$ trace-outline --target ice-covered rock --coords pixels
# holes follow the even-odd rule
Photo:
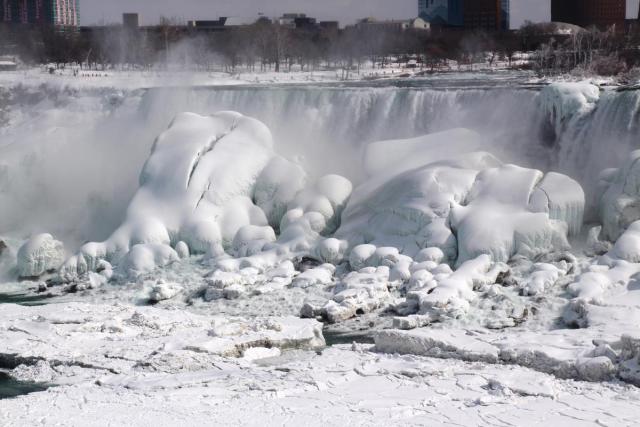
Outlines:
[[[582,223],[585,200],[581,186],[562,174],[550,173],[545,176],[542,172],[513,165],[503,165],[491,155],[484,153],[468,153],[451,159],[430,163],[394,176],[375,177],[356,188],[343,215],[342,225],[338,231],[336,237],[348,240],[351,245],[369,244],[379,247],[387,246],[397,248],[403,255],[416,256],[425,248],[437,248],[442,253],[422,253],[420,261],[445,261],[460,264],[481,254],[489,254],[497,261],[506,261],[518,253],[532,258],[539,254],[568,248],[567,234],[579,233]],[[354,262],[359,264],[356,252]]]
[[[161,244],[137,244],[122,258],[120,265],[120,271],[126,276],[131,277],[135,277],[142,274],[150,272],[159,267],[163,267],[180,259],[178,255],[174,249],[167,245]]]
[[[254,191],[254,198],[256,205],[262,209],[266,216],[270,226],[278,231],[283,217],[299,192],[303,190],[307,181],[306,173],[301,166],[280,157],[275,157],[268,164],[261,173],[257,180]]]
[[[353,187],[350,181],[343,177],[338,175],[328,175],[320,178],[311,186],[306,188],[298,194],[290,205],[290,209],[300,209],[304,212],[315,212],[320,214],[324,218],[325,226],[319,232],[324,235],[332,234],[339,227],[341,215],[352,193]]]
[[[619,169],[604,170],[600,177],[600,186],[603,191],[599,201],[599,209],[602,225],[601,239],[612,241],[616,241],[633,222],[640,220],[640,149],[631,153],[623,166]]]
[[[390,299],[389,286],[389,280],[390,272],[389,268],[385,266],[375,268],[373,267],[366,268],[357,272],[352,272],[346,275],[335,287],[333,299],[328,302],[322,309],[322,314],[326,317],[329,322],[334,323],[340,322],[360,314],[366,314],[380,307]]]
[[[349,263],[352,269],[356,271],[361,269],[367,266],[369,259],[373,256],[376,251],[376,246],[369,244],[362,244],[358,245],[352,249],[349,255]]]
[[[181,260],[189,257],[190,255],[190,251],[188,246],[185,242],[181,241],[176,244],[175,249],[175,250]]]
[[[635,223],[630,224],[626,231],[618,238],[609,253],[610,256],[633,263],[640,263],[640,221],[633,222]]]
[[[487,255],[481,255],[474,259],[466,262],[455,271],[440,280],[436,280],[437,286],[430,286],[416,291],[408,297],[416,300],[421,314],[431,314],[436,317],[450,317],[455,318],[465,315],[469,308],[469,302],[475,300],[476,296],[474,289],[495,283],[499,274],[507,270],[507,265],[492,262],[491,257]]]
[[[316,254],[323,262],[336,265],[340,264],[343,260],[348,247],[348,242],[339,240],[334,238],[328,238],[319,242],[316,248]]]
[[[456,160],[449,160],[430,164],[417,169],[402,173],[392,178],[374,178],[356,188],[347,207],[343,214],[342,223],[336,237],[348,240],[352,245],[369,244],[381,247],[395,247],[411,257],[421,249],[429,247],[439,247],[450,259],[455,259],[457,251],[457,244],[455,236],[447,224],[452,205],[462,203],[473,184],[478,171],[499,164],[493,156],[483,153],[462,156]]]
[[[320,286],[326,285],[332,283],[333,276],[336,268],[331,264],[326,263],[314,268],[306,270],[294,278],[292,282],[292,287],[304,288]]]
[[[38,277],[47,272],[54,271],[64,262],[65,254],[64,245],[60,242],[56,240],[49,234],[40,234],[33,237],[21,246],[17,254],[18,274],[22,277]]]
[[[182,292],[183,286],[176,283],[167,283],[160,281],[152,286],[149,295],[149,300],[153,302],[159,302],[170,299]]]
[[[556,136],[561,135],[570,125],[575,120],[579,120],[594,110],[600,97],[600,90],[597,86],[584,82],[577,83],[571,82],[560,82],[551,84],[542,89],[539,100],[548,117],[555,130]]]
[[[561,275],[561,270],[557,267],[551,264],[540,263],[535,265],[533,270],[529,272],[520,285],[520,288],[523,295],[533,296],[542,295],[546,292],[557,282]]]
[[[514,255],[519,254],[533,256],[555,250],[563,250],[569,248],[567,238],[568,226],[566,222],[551,219],[548,213],[530,207],[531,198],[536,192],[543,177],[541,172],[512,165],[508,165],[500,167],[488,169],[479,173],[472,188],[466,198],[463,205],[454,207],[451,219],[451,227],[456,230],[458,245],[458,264],[474,258],[482,254],[490,254],[494,260],[506,262]],[[573,218],[573,214],[556,212],[556,216]],[[572,203],[566,204],[572,212],[575,208]],[[581,204],[584,206],[584,196]],[[571,185],[570,190],[575,186]]]
[[[611,243],[605,240],[601,240],[600,237],[602,234],[602,226],[595,226],[590,228],[588,232],[586,246],[586,252],[588,256],[592,256],[601,255],[609,251],[612,247]]]
[[[425,248],[418,252],[414,259],[417,263],[428,262],[433,262],[437,264],[442,264],[445,260],[445,255],[441,249],[437,247],[432,247],[430,248]]]

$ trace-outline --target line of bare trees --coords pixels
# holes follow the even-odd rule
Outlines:
[[[370,62],[383,69],[394,61],[412,61],[414,66],[431,71],[465,67],[471,70],[478,62],[491,66],[500,60],[511,66],[530,67],[543,74],[564,73],[577,69],[600,74],[619,74],[639,64],[640,27],[632,26],[624,31],[591,29],[564,34],[552,25],[526,24],[518,31],[491,33],[480,31],[398,31],[382,27],[351,27],[341,30],[330,28],[293,29],[263,20],[249,26],[237,27],[218,32],[198,32],[164,18],[158,26],[132,30],[119,26],[98,27],[79,31],[58,31],[53,28],[0,25],[0,49],[16,52],[27,62],[56,64],[60,66],[71,64],[92,69],[146,69],[179,65],[191,69],[232,72],[266,70],[278,72],[296,69],[310,71],[328,68],[342,70],[344,76],[359,71],[363,63]],[[513,64],[516,52],[529,52],[530,62]]]

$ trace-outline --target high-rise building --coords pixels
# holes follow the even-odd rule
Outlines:
[[[510,0],[418,0],[419,14],[422,18],[434,25],[470,28],[480,28],[488,30],[509,30]]]
[[[501,20],[502,30],[506,30],[505,31],[510,29],[510,0],[501,0],[501,9],[502,7],[501,14]]]
[[[469,29],[473,28],[489,30],[499,30],[503,28],[502,23],[502,0],[466,0],[464,3],[464,27]]]
[[[139,14],[137,13],[123,13],[123,27],[129,29],[137,29],[139,26]]]
[[[65,27],[75,27],[79,26],[79,0],[0,0],[2,7],[1,15],[2,21],[6,23],[27,24],[36,24],[51,25]]]
[[[626,0],[552,0],[552,21],[568,23],[584,27],[594,26],[605,28],[615,24],[621,28],[624,26],[626,15]]]
[[[463,0],[418,0],[419,16],[432,25],[439,26],[452,26],[461,27],[463,24]]]

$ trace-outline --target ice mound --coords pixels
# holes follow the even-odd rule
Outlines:
[[[477,133],[468,129],[460,128],[426,135],[411,139],[380,141],[369,144],[366,148],[364,156],[364,164],[366,173],[371,177],[378,177],[382,175],[396,174],[420,167],[426,164],[453,158],[462,154],[481,150],[481,136]]]
[[[600,185],[603,191],[599,201],[599,208],[602,225],[601,238],[614,242],[628,228],[630,224],[640,219],[640,161],[640,149],[630,154],[625,164],[619,169],[610,169],[603,171],[600,177]]]
[[[343,177],[329,175],[307,185],[306,173],[297,165],[274,154],[271,132],[260,122],[233,112],[223,112],[207,117],[186,113],[177,116],[166,131],[158,137],[140,176],[140,186],[128,209],[126,220],[105,242],[85,244],[78,254],[67,261],[61,271],[61,277],[70,278],[95,269],[99,260],[105,259],[120,265],[126,274],[140,274],[192,254],[205,253],[213,257],[229,254],[238,257],[247,257],[275,247],[276,231],[282,231],[283,240],[300,244],[306,248],[312,245],[307,239],[319,238],[319,233],[331,233],[338,227],[341,212],[351,192],[351,183]]]
[[[63,244],[55,239],[49,234],[39,234],[28,240],[19,250],[17,254],[18,273],[20,277],[29,278],[39,277],[47,272],[55,271],[64,262],[65,256],[65,252]]]
[[[570,82],[558,82],[545,86],[541,92],[540,99],[543,108],[555,130],[556,136],[561,135],[569,126],[573,120],[578,120],[595,109],[600,96],[600,91],[598,87],[589,83],[582,82],[578,83]]]
[[[95,270],[103,259],[113,265],[117,277],[136,277],[194,254],[206,254],[214,268],[230,273],[253,267],[260,275],[285,261],[307,257],[336,266],[347,261],[354,272],[367,267],[389,267],[389,281],[409,281],[414,256],[427,263],[459,265],[483,255],[490,255],[490,261],[506,261],[516,254],[532,257],[544,252],[566,249],[568,234],[580,232],[585,198],[579,184],[564,175],[505,165],[489,153],[471,151],[479,145],[479,136],[473,132],[459,129],[404,141],[384,141],[367,147],[363,166],[372,176],[354,189],[352,183],[342,176],[328,175],[311,180],[300,166],[276,154],[270,131],[261,122],[230,111],[206,117],[186,112],[176,117],[167,130],[158,137],[140,176],[140,186],[129,206],[124,223],[104,242],[88,243],[60,269],[60,277],[66,281]],[[295,283],[303,287],[332,280],[327,271],[298,278]],[[236,288],[226,291],[213,287],[209,293],[211,297],[238,295]]]
[[[585,197],[580,185],[562,174],[550,173],[545,176],[540,171],[502,164],[490,154],[478,152],[459,156],[454,159],[438,161],[400,174],[388,180],[372,180],[356,188],[342,218],[342,224],[335,236],[349,241],[351,245],[395,246],[405,255],[414,256],[423,248],[436,247],[441,249],[448,261],[459,265],[482,254],[490,254],[495,261],[506,261],[516,254],[531,256],[568,247],[567,234],[580,232],[583,219]],[[353,264],[361,267],[363,252],[353,255]]]
[[[515,253],[531,257],[538,254],[556,250],[568,249],[569,245],[566,238],[570,224],[575,231],[579,231],[582,223],[582,214],[584,207],[584,194],[580,190],[569,203],[553,202],[557,198],[573,197],[565,194],[580,187],[571,180],[558,174],[544,180],[542,172],[511,165],[481,171],[476,177],[474,184],[462,204],[453,208],[450,223],[458,238],[458,265],[482,254],[490,254],[495,261],[507,262]],[[551,219],[552,208],[557,217],[565,219],[569,222]],[[553,182],[544,187],[546,181]]]

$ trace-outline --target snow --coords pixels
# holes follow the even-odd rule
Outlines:
[[[301,97],[275,98],[243,89],[223,94],[188,92],[174,105],[161,106],[145,95],[147,119],[166,124],[165,117],[187,104],[197,113],[179,113],[150,148],[138,141],[139,181],[127,183],[127,212],[109,211],[115,188],[96,186],[91,224],[105,228],[50,276],[64,262],[64,246],[50,235],[39,235],[24,244],[22,229],[0,236],[7,245],[0,258],[1,301],[48,303],[34,307],[4,304],[0,313],[0,359],[10,377],[56,385],[46,391],[3,402],[0,415],[6,425],[127,423],[144,425],[294,423],[329,426],[348,420],[370,425],[583,424],[632,425],[639,407],[640,359],[640,217],[635,214],[638,195],[635,168],[637,153],[624,152],[625,161],[602,173],[598,189],[570,177],[562,163],[571,158],[577,168],[592,152],[566,157],[582,140],[569,138],[601,113],[600,106],[618,97],[591,84],[556,84],[518,97],[543,107],[517,130],[486,132],[506,110],[492,111],[490,101],[480,112],[464,106],[478,94],[453,94],[421,88],[364,88],[347,103],[363,123],[338,123],[332,103],[353,89],[317,88]],[[18,145],[14,127],[31,132],[15,111],[3,117],[0,105],[0,122],[8,116],[9,139],[1,143],[0,200],[30,204],[30,196],[17,197],[20,165],[36,172],[62,144],[53,141],[40,161],[28,168],[28,149],[42,148],[30,138]],[[543,125],[549,120],[556,133],[552,148],[533,146],[526,133]],[[217,105],[247,105],[268,104],[258,119],[228,111],[211,114]],[[332,123],[342,128],[331,142],[313,138],[318,128]],[[97,90],[97,100],[140,106],[124,93],[105,101]],[[39,281],[13,282],[22,270]],[[59,183],[66,193],[75,192],[71,180]],[[118,108],[99,109],[106,121]],[[75,228],[74,214],[59,229]],[[282,118],[281,103],[294,113]],[[142,132],[132,133],[131,140],[148,138]],[[326,346],[335,339],[354,344]],[[228,101],[247,96],[245,104]],[[500,90],[488,95],[504,100]],[[43,188],[44,200],[55,196]]]

